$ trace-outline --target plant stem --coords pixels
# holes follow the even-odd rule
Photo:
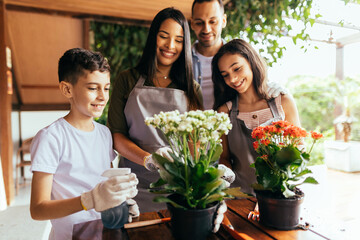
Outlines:
[[[308,153],[309,154],[310,154],[316,141],[315,139],[314,139],[310,149]]]
[[[191,202],[189,198],[189,187],[188,170],[188,163],[187,154],[188,156],[187,149],[188,144],[187,141],[186,134],[183,134],[183,142],[184,158],[185,178],[186,192],[186,196],[187,202],[189,206],[192,206]]]
[[[208,152],[208,157],[206,163],[207,161],[207,169],[209,167],[210,159],[211,159],[214,152],[214,147],[216,147],[212,145],[216,145],[214,144],[210,144],[210,146],[212,146],[211,148]]]
[[[194,135],[192,136],[195,136],[191,139],[193,139],[194,151],[194,153],[193,151],[195,161],[193,162],[197,163],[198,162],[197,157],[197,132],[198,131],[194,130]]]

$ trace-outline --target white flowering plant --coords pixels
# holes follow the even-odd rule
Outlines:
[[[229,198],[247,196],[240,191],[240,188],[229,188],[227,183],[221,178],[224,174],[224,170],[218,168],[217,161],[222,153],[221,136],[228,133],[232,127],[228,115],[224,113],[218,113],[212,110],[200,111],[191,111],[181,114],[177,110],[169,112],[162,112],[146,119],[145,123],[161,130],[164,134],[172,150],[168,152],[172,159],[167,158],[155,153],[151,154],[157,163],[160,179],[150,185],[150,191],[155,193],[170,194],[176,194],[176,200],[163,196],[158,196],[154,198],[154,202],[168,202],[179,208],[190,209],[205,208],[211,203]]]

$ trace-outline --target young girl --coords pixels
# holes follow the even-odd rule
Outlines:
[[[146,126],[144,121],[146,117],[150,117],[162,111],[178,110],[184,112],[189,110],[202,108],[202,97],[200,86],[193,80],[191,54],[190,34],[187,20],[181,12],[173,8],[165,8],[157,14],[151,24],[146,44],[140,61],[136,68],[122,72],[114,82],[114,87],[110,102],[108,117],[108,125],[112,133],[115,148],[122,156],[119,166],[130,167],[137,176],[139,180],[138,188],[139,192],[136,199],[142,212],[147,212],[165,208],[163,204],[153,203],[154,194],[148,192],[149,184],[159,179],[158,171],[152,172],[148,170],[156,170],[151,157],[151,153],[156,152],[161,153],[168,144],[164,136],[153,127]]]
[[[228,113],[233,127],[229,134],[223,136],[223,152],[220,158],[220,163],[232,168],[236,175],[235,181],[232,184],[233,187],[240,186],[243,192],[254,194],[251,184],[256,182],[255,169],[250,167],[256,158],[256,153],[252,145],[253,141],[251,137],[251,133],[253,129],[261,125],[268,125],[273,121],[286,120],[300,127],[300,122],[296,105],[291,95],[280,95],[275,98],[270,98],[267,93],[267,86],[266,65],[257,52],[253,49],[251,45],[240,39],[235,39],[224,45],[214,57],[212,62],[215,103],[214,107],[217,111]]]

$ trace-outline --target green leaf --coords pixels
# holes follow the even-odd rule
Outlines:
[[[317,180],[316,180],[312,177],[307,177],[303,183],[318,184]]]
[[[293,163],[295,160],[300,159],[301,153],[298,149],[292,146],[288,146],[283,148],[278,152],[276,153],[275,157],[276,161],[279,166],[284,167],[289,164]]]
[[[209,182],[205,184],[203,189],[202,192],[203,195],[206,195],[207,193],[211,193],[216,189],[223,184],[223,180],[221,179],[217,179],[210,182]]]
[[[185,209],[186,210],[187,208],[183,206],[178,204],[167,197],[162,196],[158,196],[154,198],[153,201],[159,203],[163,202],[164,203],[171,203],[174,207],[179,208]]]
[[[169,194],[174,193],[174,191],[167,189],[148,189],[149,192],[157,194]]]
[[[217,144],[214,151],[212,158],[210,160],[210,164],[214,163],[215,162],[219,159],[221,154],[223,151],[222,146],[221,144]]]
[[[161,178],[159,178],[158,181],[150,184],[150,188],[156,188],[164,185],[168,183],[167,182]]]
[[[312,171],[308,169],[304,169],[304,170],[300,172],[300,173],[295,176],[296,177],[300,177],[304,175],[312,173]]]
[[[225,193],[228,195],[239,198],[247,198],[251,196],[252,195],[247,194],[242,192],[240,187],[236,187],[232,188],[228,188],[223,191]]]
[[[201,204],[202,208],[206,208],[207,205],[214,202],[218,201],[222,201],[224,198],[224,196],[222,194],[218,193],[214,194],[212,194],[200,202],[200,206]]]
[[[173,163],[169,162],[164,164],[165,169],[172,175],[175,177],[185,181],[184,176],[183,176],[180,168]]]

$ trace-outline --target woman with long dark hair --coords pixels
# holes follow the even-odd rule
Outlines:
[[[166,8],[159,12],[152,21],[143,54],[138,64],[135,68],[122,72],[115,80],[108,113],[108,125],[112,133],[114,146],[121,156],[119,167],[130,167],[137,176],[139,180],[138,188],[139,192],[135,199],[139,206],[141,212],[154,211],[165,207],[165,205],[151,202],[154,196],[147,191],[150,183],[156,181],[159,177],[151,157],[151,153],[155,152],[166,154],[166,148],[169,144],[161,133],[153,127],[145,125],[144,121],[146,117],[150,117],[161,112],[176,110],[183,112],[202,108],[202,97],[200,86],[193,80],[190,35],[188,23],[185,17],[179,10],[172,8]]]

